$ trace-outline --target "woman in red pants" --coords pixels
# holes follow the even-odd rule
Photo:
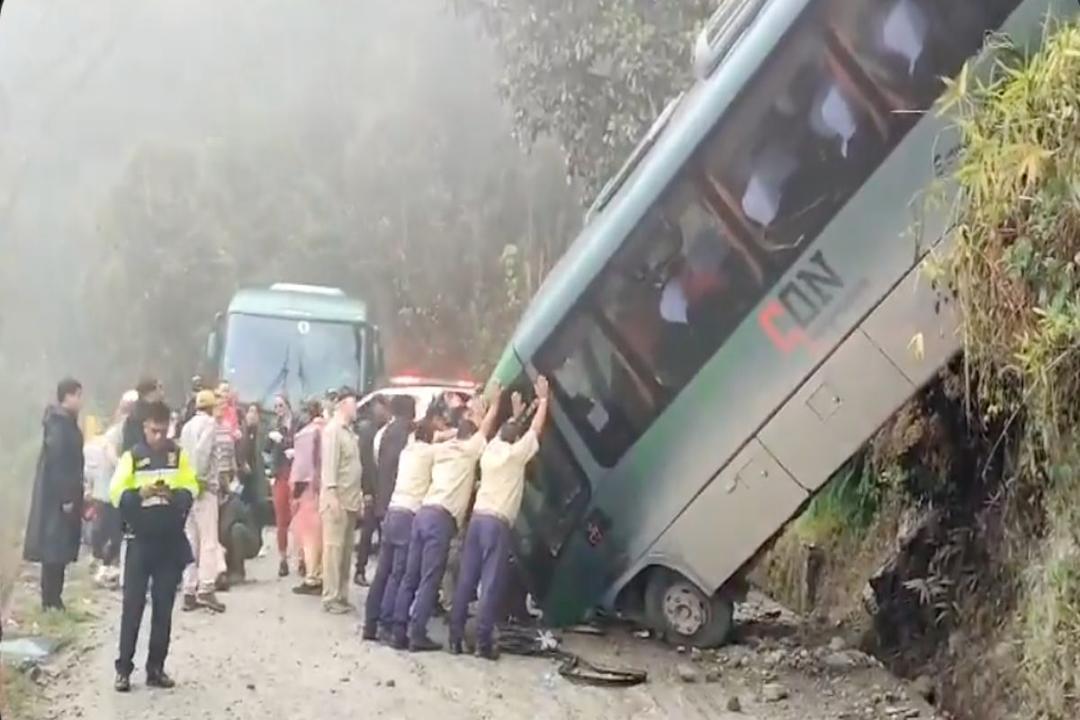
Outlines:
[[[273,502],[275,513],[277,544],[280,558],[279,577],[286,577],[290,571],[288,561],[288,538],[291,519],[291,505],[292,501],[289,480],[293,451],[293,441],[296,430],[296,422],[288,402],[284,396],[278,395],[274,400],[275,419],[272,427],[268,434],[268,443],[273,481]]]

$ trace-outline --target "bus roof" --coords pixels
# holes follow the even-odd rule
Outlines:
[[[367,322],[368,316],[366,304],[362,301],[342,295],[323,292],[313,292],[298,288],[242,289],[233,296],[228,308],[228,314],[243,314],[273,317],[304,318],[315,320],[338,322],[359,323]]]
[[[752,75],[771,53],[787,30],[812,0],[770,0],[733,46],[721,65],[687,91],[652,147],[618,190],[582,231],[549,274],[525,313],[512,340],[513,346],[525,358],[531,357],[584,292],[707,135],[743,86],[746,78]]]

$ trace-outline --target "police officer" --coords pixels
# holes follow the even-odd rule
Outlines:
[[[147,686],[168,689],[176,684],[163,670],[170,643],[172,611],[183,568],[193,561],[192,551],[184,531],[186,519],[198,490],[196,476],[187,456],[167,435],[170,419],[170,408],[158,399],[146,405],[142,430],[144,438],[121,457],[110,487],[110,500],[120,511],[122,519],[132,533],[125,561],[120,639],[114,688],[119,692],[128,692],[139,630],[149,587],[152,613],[146,676]]]

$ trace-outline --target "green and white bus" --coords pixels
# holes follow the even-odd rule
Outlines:
[[[228,380],[242,404],[258,404],[268,411],[275,394],[284,394],[296,409],[304,399],[322,396],[326,390],[347,385],[362,393],[372,390],[383,375],[383,359],[379,330],[371,321],[366,304],[336,288],[288,283],[277,283],[267,289],[255,288],[239,290],[233,297],[225,313],[217,317],[207,342],[206,358],[212,380]]]
[[[638,617],[680,643],[708,646],[724,641],[749,563],[861,444],[959,349],[954,308],[928,282],[919,267],[945,232],[949,212],[925,202],[926,190],[954,164],[956,134],[931,110],[945,83],[982,50],[987,34],[1002,31],[1021,43],[1038,43],[1048,15],[1067,20],[1079,10],[1077,0],[729,0],[706,25],[694,49],[696,83],[667,109],[590,211],[586,226],[532,301],[493,375],[505,387],[519,387],[540,372],[553,379],[553,421],[529,472],[522,512],[516,528],[517,553],[534,597],[552,624],[573,623],[596,607]]]

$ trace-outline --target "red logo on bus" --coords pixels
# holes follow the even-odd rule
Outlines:
[[[796,272],[794,277],[781,287],[776,297],[767,303],[758,316],[759,325],[776,348],[785,353],[789,353],[800,347],[810,345],[808,330],[835,298],[835,291],[843,289],[843,281],[826,260],[820,249],[810,256],[804,267]]]

